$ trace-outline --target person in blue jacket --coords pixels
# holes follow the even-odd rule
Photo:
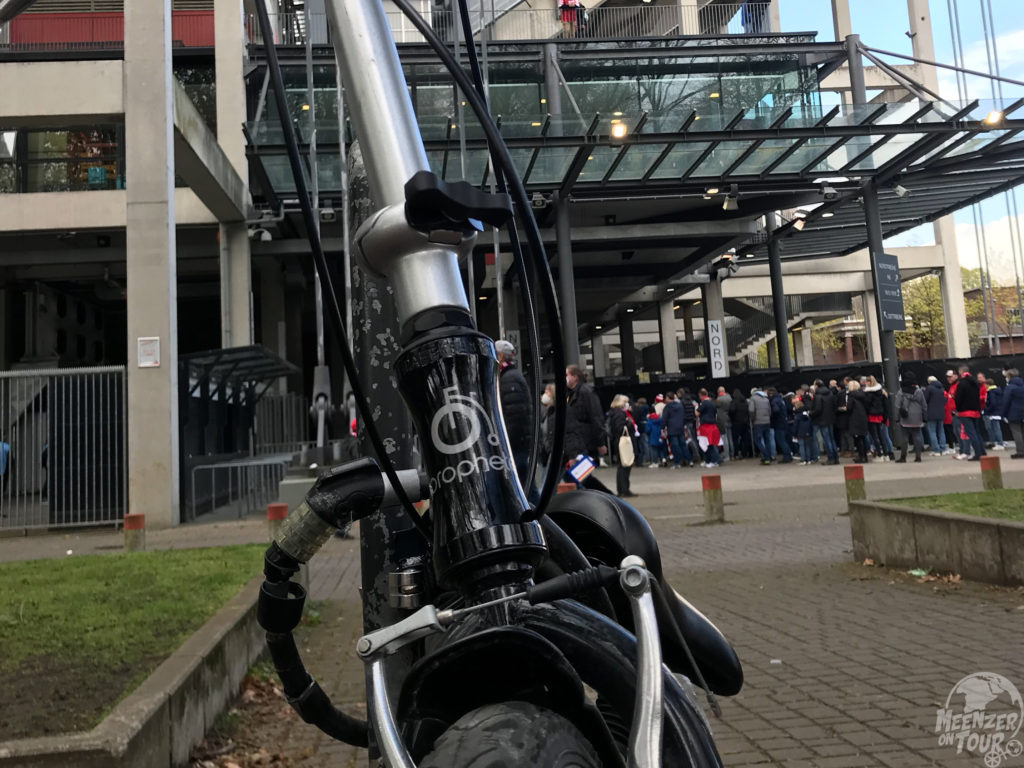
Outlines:
[[[1021,378],[1017,369],[1013,368],[1006,371],[1008,382],[1003,394],[1001,409],[1001,418],[1008,423],[1015,443],[1015,451],[1010,458],[1017,459],[1024,459],[1024,382]]]
[[[777,449],[783,456],[781,463],[792,463],[792,452],[789,444],[790,438],[788,419],[788,410],[782,396],[772,387],[767,392],[771,410],[771,425],[774,435]]]
[[[992,378],[987,378],[985,384],[987,394],[983,404],[983,419],[988,435],[989,440],[993,445],[993,450],[1003,450],[1005,447],[1002,428],[1001,411],[1004,392]]]
[[[935,376],[929,376],[924,393],[926,404],[926,434],[934,456],[942,456],[946,451],[946,445],[944,427],[947,395],[943,386]]]
[[[666,440],[662,432],[662,425],[660,416],[656,411],[652,410],[648,415],[645,425],[650,451],[651,462],[649,466],[653,468],[667,466],[668,460],[667,455]]]

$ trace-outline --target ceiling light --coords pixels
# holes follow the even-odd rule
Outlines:
[[[301,108],[303,112],[304,111],[308,111],[311,109],[310,108],[309,104],[303,104]]]
[[[623,139],[627,134],[628,130],[626,125],[620,122],[611,126],[611,137],[617,139]]]
[[[745,253],[745,258],[754,258],[756,254],[752,253],[747,253],[746,255]]]
[[[680,305],[673,305],[673,309],[674,311],[678,311],[680,309]]]
[[[547,102],[546,98],[541,98],[540,101],[541,104],[546,104]]]
[[[705,189],[705,195],[717,195],[720,191],[719,187],[712,186]]]
[[[600,325],[596,325],[594,326],[595,330],[601,330],[602,328],[602,326]]]
[[[478,300],[482,301],[487,300],[487,296],[485,295],[480,295],[479,297],[478,295]]]
[[[626,311],[628,313],[633,313],[634,311],[634,309],[632,308],[627,308]]]
[[[828,211],[821,213],[821,218],[830,218],[834,216],[834,212]]]
[[[674,292],[675,288],[673,287],[669,287],[665,290],[670,293]]]
[[[713,92],[709,94],[709,98],[715,99],[720,98],[720,93],[718,92]]]
[[[725,196],[722,208],[726,211],[731,211],[738,210],[738,199],[737,195],[730,193]]]
[[[541,126],[541,122],[533,121],[535,122],[531,122],[531,126],[534,127],[539,127]]]
[[[806,221],[802,218],[793,220],[793,227],[798,231],[802,231],[806,225]]]
[[[997,126],[1002,124],[1004,119],[1004,113],[1000,110],[991,110],[984,119],[985,123],[990,126]]]
[[[618,117],[623,115],[623,112],[619,111],[616,111],[612,113],[614,117],[615,116]]]

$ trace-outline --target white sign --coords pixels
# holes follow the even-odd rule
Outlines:
[[[160,366],[160,337],[139,337],[137,340],[137,364],[139,368],[154,368]]]
[[[706,326],[706,338],[712,378],[725,378],[729,376],[728,362],[726,356],[725,336],[722,322],[708,320]]]

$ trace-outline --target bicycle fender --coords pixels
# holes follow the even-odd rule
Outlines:
[[[585,684],[602,695],[624,723],[629,724],[632,720],[637,679],[636,667],[637,649],[635,637],[606,617],[574,601],[565,601],[524,607],[518,618],[522,626],[535,632],[550,641],[562,653]],[[698,706],[686,693],[668,668],[664,667],[664,703],[663,768],[719,768],[721,762],[705,719]]]
[[[617,765],[614,743],[606,729],[600,729],[596,712],[588,712],[582,680],[555,645],[534,631],[516,626],[484,627],[473,626],[466,635],[453,637],[442,647],[420,660],[412,669],[403,684],[397,712],[406,745],[415,759],[419,759],[430,750],[437,737],[451,724],[470,711],[489,704],[510,701],[526,701],[549,709],[571,720],[593,744],[607,765]]]

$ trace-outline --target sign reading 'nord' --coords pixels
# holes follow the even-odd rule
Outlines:
[[[874,256],[875,266],[875,281],[878,299],[880,329],[884,331],[902,331],[906,329],[900,273],[897,256],[881,253]]]
[[[707,325],[707,342],[711,373],[711,378],[723,378],[729,375],[728,363],[726,357],[725,335],[722,322],[708,320]]]

